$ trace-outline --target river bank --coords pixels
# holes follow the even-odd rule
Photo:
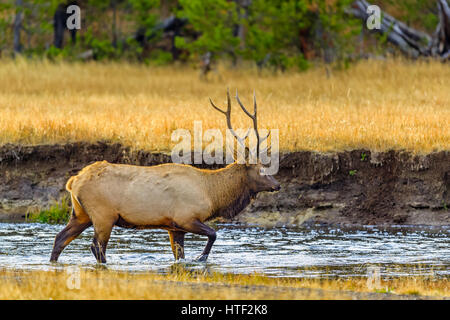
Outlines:
[[[354,150],[332,153],[321,153],[306,151],[284,153],[280,155],[280,169],[276,177],[281,182],[282,190],[275,194],[259,194],[256,200],[241,214],[234,218],[237,222],[262,226],[297,226],[309,224],[364,225],[450,225],[450,212],[448,208],[450,201],[450,151],[443,151],[420,155],[402,151],[372,152],[368,150]],[[70,176],[74,175],[85,166],[95,161],[106,160],[110,162],[143,165],[148,166],[171,162],[169,154],[133,150],[119,144],[78,142],[63,144],[26,146],[7,144],[0,147],[0,221],[23,221],[27,213],[44,208],[59,200],[66,194],[65,183]]]

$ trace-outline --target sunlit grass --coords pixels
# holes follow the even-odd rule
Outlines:
[[[7,270],[0,270],[0,279],[2,279],[2,288],[0,292],[0,299],[348,299],[359,298],[368,299],[374,297],[361,293],[386,293],[418,296],[428,296],[439,298],[450,296],[449,284],[447,279],[437,279],[426,277],[402,277],[391,280],[382,280],[380,288],[368,288],[366,278],[329,279],[300,279],[272,278],[257,274],[249,275],[191,272],[181,269],[166,275],[149,272],[145,273],[136,273],[102,270],[92,270],[80,269],[79,290],[68,269],[56,271],[15,271]]]
[[[258,102],[260,128],[279,128],[281,150],[307,150],[326,151],[362,148],[375,150],[402,149],[424,152],[450,149],[450,130],[448,124],[450,117],[450,65],[436,62],[368,61],[358,63],[348,70],[336,71],[328,79],[323,68],[319,67],[303,73],[263,74],[259,76],[255,70],[228,70],[223,66],[206,81],[200,80],[198,71],[182,66],[163,67],[159,68],[121,63],[67,63],[0,61],[0,144],[9,143],[33,144],[107,140],[120,142],[138,149],[169,151],[174,144],[171,140],[171,132],[179,127],[193,131],[193,121],[202,120],[204,131],[210,128],[225,128],[225,118],[209,106],[208,96],[219,105],[224,106],[227,86],[232,91],[239,89],[241,100],[252,109],[252,95],[255,88]],[[233,121],[235,128],[247,128],[252,124],[233,100]]]

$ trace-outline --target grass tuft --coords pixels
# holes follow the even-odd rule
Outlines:
[[[63,197],[60,202],[55,201],[48,209],[43,209],[36,213],[29,213],[27,216],[27,221],[40,223],[57,224],[65,224],[69,221],[71,209],[70,202],[68,197]]]

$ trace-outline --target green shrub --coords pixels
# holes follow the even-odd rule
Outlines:
[[[170,52],[166,52],[158,49],[153,52],[152,53],[150,59],[151,63],[154,65],[160,66],[167,65],[172,62],[172,55]]]
[[[69,204],[69,200],[68,197],[63,197],[60,202],[55,201],[53,205],[52,205],[47,209],[43,209],[36,213],[31,213],[27,215],[27,221],[35,222],[39,223],[58,224],[63,224],[67,223],[70,217],[71,208]]]

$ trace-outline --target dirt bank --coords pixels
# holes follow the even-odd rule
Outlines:
[[[450,151],[445,151],[422,155],[414,155],[407,152],[393,151],[377,153],[366,150],[355,150],[328,154],[310,152],[295,152],[281,155],[280,168],[277,177],[282,184],[282,190],[275,194],[259,194],[257,198],[236,220],[240,222],[266,226],[283,225],[290,226],[317,223],[340,224],[405,224],[450,225],[450,192]],[[100,142],[95,144],[79,143],[55,145],[21,146],[8,144],[0,147],[0,220],[23,220],[26,212],[47,206],[53,201],[61,198],[65,193],[64,185],[68,178],[86,165],[99,160],[106,160],[110,162],[143,165],[153,165],[170,162],[170,155],[131,150],[118,144],[109,144]]]

